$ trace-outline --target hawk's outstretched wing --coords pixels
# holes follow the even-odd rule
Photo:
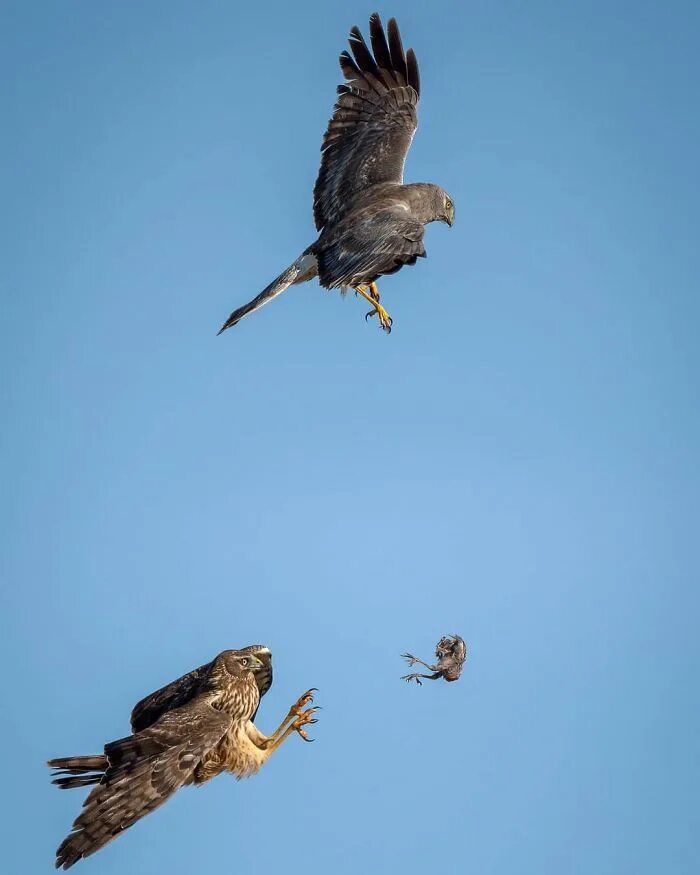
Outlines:
[[[134,706],[131,715],[132,732],[138,732],[151,725],[168,711],[180,707],[190,701],[197,693],[204,678],[208,676],[214,660],[191,671],[145,697]],[[261,697],[270,689],[273,679],[271,656],[269,649],[261,645],[252,645],[236,652],[241,653],[252,652],[265,662],[265,672],[256,672],[255,677]]]
[[[374,13],[370,19],[371,53],[357,26],[350,31],[351,56],[347,51],[340,54],[340,65],[347,83],[338,87],[339,97],[322,144],[322,162],[314,190],[314,216],[317,230],[335,222],[345,213],[357,194],[371,185],[390,182],[402,183],[405,158],[417,126],[416,108],[419,100],[420,82],[416,57],[411,49],[404,53],[398,26],[393,18],[389,20],[386,37],[378,14]]]
[[[182,706],[189,702],[196,693],[203,679],[207,677],[214,661],[212,661],[191,671],[145,697],[136,704],[131,713],[131,726],[134,733],[140,732],[153,724],[168,711]]]
[[[205,702],[195,700],[179,709],[169,711],[154,724],[143,731],[105,746],[108,767],[100,782],[88,796],[71,832],[58,848],[55,867],[67,869],[79,860],[97,851],[121,832],[158,807],[183,785],[191,780],[194,770],[208,752],[216,746],[231,726],[232,718],[227,714],[213,708]]]

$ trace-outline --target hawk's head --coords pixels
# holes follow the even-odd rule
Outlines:
[[[262,645],[251,645],[237,651],[242,668],[251,671],[254,675],[259,691],[261,697],[270,689],[273,677],[272,664],[272,657],[270,649],[266,646]]]
[[[445,192],[443,190],[443,213],[440,219],[452,227],[454,220],[454,203],[450,196]]]

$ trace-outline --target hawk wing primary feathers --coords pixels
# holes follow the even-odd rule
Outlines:
[[[351,54],[346,51],[340,55],[340,65],[347,83],[338,86],[339,97],[323,141],[321,166],[314,190],[314,216],[317,229],[338,221],[347,210],[356,196],[369,186],[381,183],[402,183],[405,158],[417,126],[416,110],[421,89],[417,61],[412,49],[404,52],[397,23],[392,17],[387,28],[388,42],[379,15],[375,12],[370,19],[370,50],[358,28],[354,26],[350,33]]]
[[[145,697],[136,704],[131,713],[131,726],[134,733],[144,730],[155,722],[168,711],[182,706],[189,702],[196,693],[202,681],[208,674],[212,667],[213,661],[191,671]]]
[[[232,716],[213,708],[207,703],[195,700],[189,704],[167,713],[153,725],[144,731],[106,745],[105,752],[109,765],[99,784],[91,791],[70,833],[57,850],[56,868],[67,869],[81,859],[97,851],[124,830],[162,804],[183,785],[190,782],[194,771],[207,753],[218,744],[231,725]]]

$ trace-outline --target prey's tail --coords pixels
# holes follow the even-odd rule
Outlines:
[[[104,755],[74,757],[50,759],[46,765],[55,770],[52,775],[53,779],[52,783],[63,789],[68,789],[87,786],[99,783],[108,765],[108,758]]]
[[[318,270],[316,256],[306,250],[301,256],[250,302],[232,312],[220,330],[218,334],[235,325],[245,316],[257,310],[287,289],[290,285],[304,282],[311,279],[317,275]]]

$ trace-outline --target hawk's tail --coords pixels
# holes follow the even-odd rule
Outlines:
[[[63,789],[68,789],[86,786],[99,783],[108,765],[108,761],[105,755],[74,757],[49,759],[47,765],[54,770],[52,783]]]
[[[250,302],[232,312],[219,331],[218,334],[235,325],[245,316],[255,311],[286,290],[290,285],[307,281],[311,279],[317,275],[317,263],[315,255],[306,251],[291,265]]]

